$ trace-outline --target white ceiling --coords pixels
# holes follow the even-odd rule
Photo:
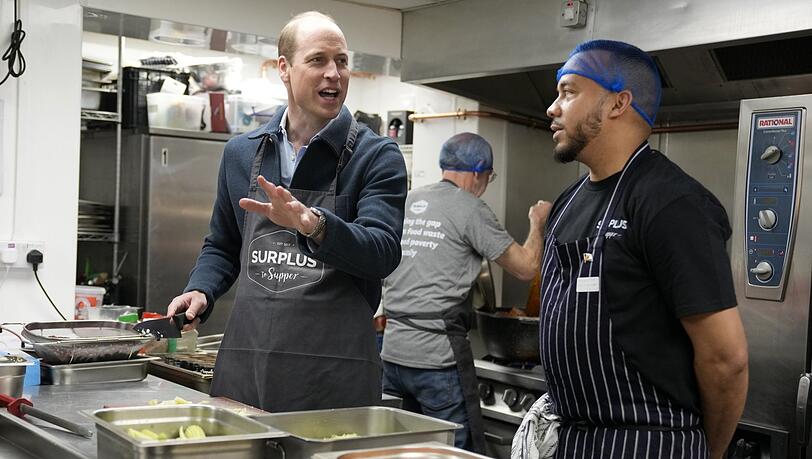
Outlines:
[[[342,2],[362,5],[367,6],[399,10],[407,10],[440,4],[456,0],[336,0]]]

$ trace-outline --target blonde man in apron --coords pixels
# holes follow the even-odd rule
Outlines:
[[[295,16],[283,29],[279,41],[279,74],[288,91],[288,106],[280,109],[269,123],[256,131],[235,137],[226,146],[220,172],[218,191],[208,236],[184,294],[172,300],[168,312],[185,311],[188,319],[208,317],[215,299],[239,279],[236,297],[217,359],[211,395],[224,396],[273,412],[373,405],[381,400],[381,370],[372,318],[380,300],[380,281],[396,268],[401,257],[400,240],[407,180],[403,158],[396,144],[358,124],[344,105],[350,76],[349,53],[344,35],[332,19],[316,11]]]

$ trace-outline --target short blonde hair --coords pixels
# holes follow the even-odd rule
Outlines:
[[[297,49],[296,36],[298,29],[299,22],[308,19],[325,19],[332,23],[337,25],[334,19],[328,15],[317,11],[308,11],[296,15],[290,20],[286,24],[281,31],[278,43],[278,53],[279,57],[284,56],[288,62],[292,62]]]

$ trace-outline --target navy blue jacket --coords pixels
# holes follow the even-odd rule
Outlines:
[[[407,186],[405,163],[397,144],[390,139],[377,135],[363,125],[359,125],[359,131],[352,156],[341,171],[337,186],[337,207],[335,213],[326,211],[326,237],[314,252],[308,249],[306,237],[299,235],[299,249],[304,253],[350,275],[372,310],[377,309],[381,295],[381,280],[397,268],[401,258],[401,237]],[[197,290],[205,294],[209,305],[202,319],[206,319],[213,309],[214,300],[228,291],[241,272],[240,251],[243,239],[244,211],[238,204],[240,199],[248,196],[251,167],[263,136],[271,136],[260,173],[274,184],[280,183],[279,143],[282,139],[280,123],[284,108],[280,108],[270,122],[258,130],[234,137],[226,144],[219,171],[217,195],[211,218],[210,229],[185,291]],[[344,106],[338,117],[311,141],[291,180],[290,188],[327,191],[335,174],[339,156],[345,143],[353,115]]]

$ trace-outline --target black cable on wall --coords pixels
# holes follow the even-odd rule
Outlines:
[[[9,46],[2,56],[2,61],[6,61],[8,70],[6,76],[0,81],[0,85],[4,84],[10,77],[18,78],[26,71],[26,64],[25,59],[21,51],[21,46],[26,34],[22,27],[22,22],[18,14],[18,6],[19,0],[13,0],[14,8],[14,23]]]

